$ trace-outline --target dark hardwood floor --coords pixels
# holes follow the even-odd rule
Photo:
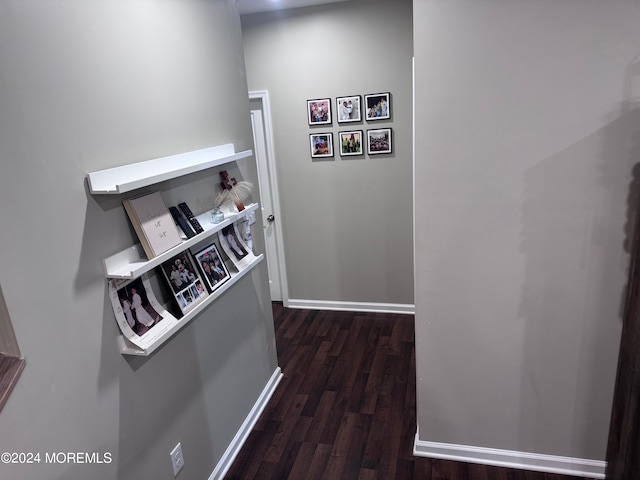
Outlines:
[[[225,480],[271,479],[384,480],[575,480],[575,477],[416,457],[412,453],[416,422],[414,325],[412,316],[406,315],[351,313],[287,309],[274,302],[274,316],[279,363],[284,373],[283,379],[226,476]]]
[[[25,366],[25,361],[24,359],[6,355],[0,353],[0,409],[1,411],[18,380]]]

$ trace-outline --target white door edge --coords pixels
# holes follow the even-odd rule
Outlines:
[[[267,154],[268,169],[270,173],[267,180],[271,192],[274,221],[277,233],[275,237],[280,286],[283,304],[285,307],[289,307],[289,298],[288,291],[287,274],[284,249],[282,235],[281,211],[279,198],[280,198],[277,180],[278,177],[277,172],[273,132],[273,128],[269,95],[267,90],[249,91],[249,98],[262,101],[263,121],[264,125]]]

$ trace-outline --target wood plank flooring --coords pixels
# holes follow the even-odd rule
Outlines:
[[[549,474],[449,461],[414,457],[412,453],[416,422],[414,325],[412,316],[404,315],[353,313],[287,309],[274,302],[274,317],[279,363],[285,375],[225,478],[231,480],[265,479],[320,480],[568,480],[576,477]]]
[[[21,358],[0,354],[0,411],[2,409],[19,378],[25,366],[25,360]]]

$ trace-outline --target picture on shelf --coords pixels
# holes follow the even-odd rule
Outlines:
[[[310,139],[311,157],[314,158],[333,157],[333,148],[332,133],[324,133],[320,134],[310,134]]]
[[[336,107],[338,123],[355,122],[361,121],[361,97],[357,94],[356,96],[338,97],[336,99]]]
[[[194,256],[207,286],[211,293],[223,284],[230,279],[230,275],[219,253],[215,243],[213,243],[204,249],[194,254]]]
[[[121,329],[128,327],[136,336],[142,336],[156,325],[163,320],[163,316],[153,307],[151,300],[156,300],[152,293],[146,289],[141,278],[137,278],[129,283],[125,286],[117,290],[117,300],[116,314],[120,313],[125,321],[120,323]]]
[[[255,258],[253,253],[242,239],[237,227],[236,223],[234,223],[225,227],[220,231],[218,233],[218,237],[223,250],[239,271],[247,267]]]
[[[365,96],[366,121],[370,121],[390,119],[391,104],[390,93],[379,93],[366,95]]]
[[[367,151],[369,155],[376,154],[392,153],[392,132],[391,128],[383,128],[385,129],[367,130],[367,143],[368,147]]]
[[[363,155],[363,133],[360,129],[355,131],[339,132],[340,142],[340,156]]]
[[[331,116],[331,99],[316,99],[307,101],[307,112],[309,125],[315,125],[330,124],[332,123]]]
[[[182,252],[161,264],[161,269],[167,282],[182,313],[185,314],[191,310],[208,296],[206,289],[189,251]]]

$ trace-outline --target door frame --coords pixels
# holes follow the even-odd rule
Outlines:
[[[249,98],[253,100],[260,100],[262,105],[262,113],[265,132],[265,138],[267,154],[267,169],[269,174],[267,179],[260,179],[260,183],[267,183],[271,191],[272,205],[276,232],[275,239],[279,272],[282,300],[285,307],[289,307],[289,299],[285,255],[283,243],[283,234],[281,218],[280,198],[277,180],[277,173],[272,120],[269,93],[267,90],[258,90],[256,91],[249,91]]]

